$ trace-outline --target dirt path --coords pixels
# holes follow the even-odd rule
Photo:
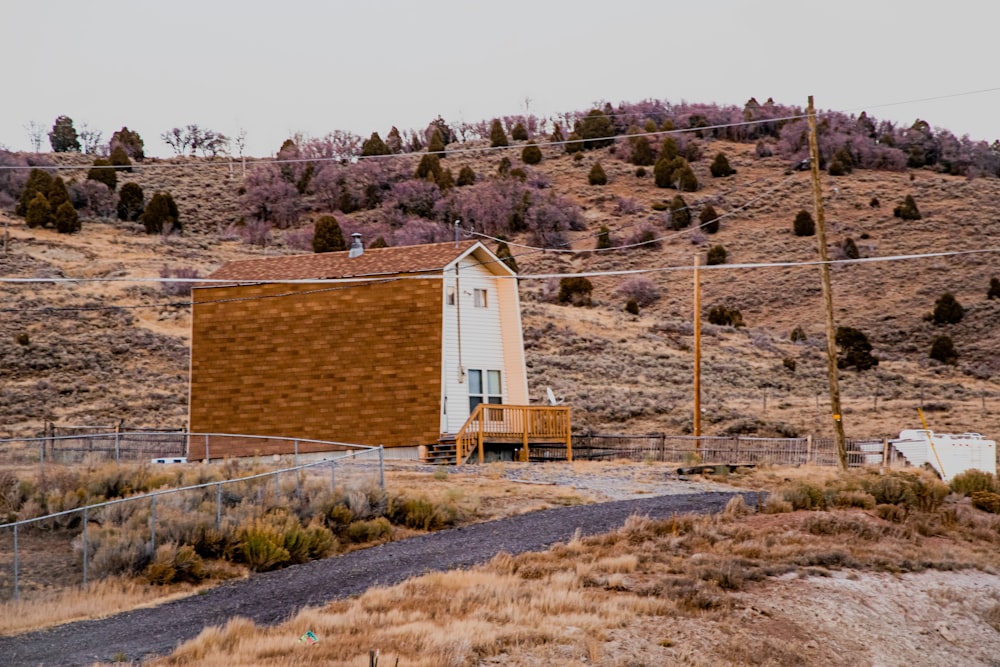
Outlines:
[[[429,534],[253,577],[249,580],[233,581],[199,595],[149,609],[141,609],[100,620],[74,623],[42,631],[0,638],[0,663],[9,667],[24,666],[86,665],[100,661],[111,662],[114,658],[134,660],[170,653],[178,644],[196,636],[205,626],[223,624],[231,617],[242,616],[266,625],[283,621],[303,607],[319,605],[330,600],[359,594],[373,586],[394,584],[424,572],[468,567],[485,562],[499,552],[518,553],[545,549],[555,543],[571,539],[577,529],[584,535],[604,533],[622,525],[628,516],[636,513],[663,518],[678,513],[719,511],[734,494],[722,492],[682,494],[539,511],[457,529]],[[747,504],[756,504],[756,494],[747,494]]]

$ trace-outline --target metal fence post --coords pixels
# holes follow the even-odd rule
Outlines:
[[[380,489],[385,490],[385,480],[384,457],[384,446],[380,444],[378,450],[379,460]]]
[[[13,599],[15,600],[19,599],[19,565],[18,542],[18,525],[13,525]]]
[[[216,493],[216,526],[217,530],[221,530],[221,518],[222,496],[222,484],[221,482],[217,484]]]
[[[331,465],[331,491],[335,490],[336,484],[336,461],[334,460]]]
[[[157,497],[155,494],[151,499],[151,515],[150,520],[151,542],[150,540],[151,548],[155,553],[156,545],[156,503]]]
[[[205,465],[209,464],[210,459],[209,442],[209,435],[205,433]]]
[[[297,438],[294,442],[294,460],[296,469],[296,496],[297,500],[300,505],[302,501],[301,486],[302,472],[300,468],[298,468],[299,464],[299,447],[298,449],[299,442]]]
[[[85,588],[88,582],[88,542],[87,538],[88,516],[88,511],[86,506],[83,511],[82,545],[83,559],[83,584]]]
[[[120,464],[120,424],[115,427],[114,447],[115,445],[115,458],[116,464]]]
[[[280,487],[280,473],[276,472],[274,473],[275,485],[275,504],[278,504],[280,501],[280,494],[281,496]]]

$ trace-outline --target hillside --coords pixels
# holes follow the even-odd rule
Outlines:
[[[559,234],[574,252],[541,252],[516,245],[537,246],[538,227],[506,234],[523,275],[647,269],[661,297],[635,316],[624,312],[625,298],[615,293],[628,275],[593,276],[592,307],[557,304],[558,281],[531,278],[520,281],[531,396],[542,401],[547,385],[574,407],[575,427],[603,432],[688,432],[691,424],[692,262],[715,245],[725,246],[729,264],[814,261],[815,237],[795,237],[791,223],[800,209],[813,210],[809,172],[790,171],[787,157],[759,157],[754,144],[702,137],[691,165],[701,188],[682,194],[695,219],[691,227],[671,232],[662,203],[669,203],[678,192],[656,187],[652,174],[636,177],[636,167],[621,159],[623,143],[568,155],[561,146],[545,146],[539,165],[521,164],[521,142],[498,154],[483,139],[450,143],[442,165],[457,174],[464,165],[476,171],[478,184],[505,181],[496,175],[502,156],[527,172],[527,186],[538,200],[554,197],[551,215],[575,205],[579,218]],[[164,294],[156,283],[2,284],[4,316],[0,317],[0,435],[37,433],[45,419],[68,424],[185,425],[189,313],[181,298]],[[922,403],[934,430],[1000,433],[1000,339],[993,333],[1000,322],[1000,301],[986,299],[995,259],[994,253],[834,266],[833,279],[837,323],[866,333],[881,364],[867,372],[841,371],[846,431],[856,437],[890,435],[917,424],[916,408]],[[824,328],[817,266],[712,269],[702,271],[702,308],[723,304],[741,311],[746,328],[703,325],[703,427],[704,433],[829,434]],[[182,235],[148,236],[140,224],[88,218],[77,235],[27,227],[22,218],[3,212],[12,240],[0,263],[2,277],[158,277],[165,266],[208,273],[229,259],[301,251],[312,221],[333,208],[320,194],[304,200],[296,221],[283,230],[276,224],[265,246],[247,244],[247,184],[238,165],[198,158],[148,161],[118,179],[175,195],[184,225]],[[855,241],[862,258],[1000,248],[1000,179],[949,175],[927,168],[890,171],[859,169],[841,176],[823,175],[828,236],[835,257],[847,237]],[[391,242],[447,238],[446,202],[425,218],[401,203],[402,189],[394,185],[376,207],[335,214],[345,232],[362,231],[367,243],[383,235]],[[645,228],[665,239],[657,246],[592,253],[601,225],[609,227],[612,245],[624,245]],[[936,326],[924,319],[944,292],[952,292],[967,312],[959,324]],[[950,334],[960,355],[954,367],[927,358],[934,337]],[[416,169],[419,153],[384,160],[398,184]],[[716,234],[694,230],[707,201],[725,216]],[[66,180],[85,178],[86,156],[59,154],[50,159],[81,168],[61,173]],[[906,222],[892,215],[907,194],[916,200],[923,218]],[[737,173],[713,179],[709,163],[721,151]],[[607,186],[588,185],[588,173],[598,160],[608,176]],[[349,183],[367,163],[340,166],[339,177]],[[798,326],[807,338],[794,344],[788,336]]]

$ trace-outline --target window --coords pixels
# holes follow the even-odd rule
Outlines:
[[[450,306],[456,306],[456,288],[452,286],[448,286],[446,290],[446,304]]]
[[[481,403],[502,404],[502,394],[501,371],[497,370],[470,370],[468,375],[469,381],[469,402],[470,414]]]
[[[474,306],[478,308],[488,308],[487,293],[487,289],[480,289],[476,288],[478,289],[474,289]]]

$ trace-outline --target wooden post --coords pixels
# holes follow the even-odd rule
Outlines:
[[[567,453],[567,459],[570,463],[573,461],[572,446],[571,417],[571,408],[567,407],[565,413],[566,418],[565,421],[565,433]]]
[[[847,470],[848,466],[840,396],[836,354],[834,315],[825,223],[819,172],[819,157],[815,111],[811,94],[808,99],[808,117],[812,180],[816,214],[817,243],[821,262],[820,266],[823,298],[826,314],[826,324],[829,388],[831,407],[839,464],[842,470]]]
[[[480,410],[479,425],[477,437],[478,437],[478,460],[479,464],[484,464],[484,434],[486,414],[486,409],[479,408]]]
[[[700,274],[699,269],[700,257],[696,254],[694,258],[694,269],[693,273],[694,289],[693,321],[694,337],[694,353],[693,404],[693,433],[696,437],[701,435],[701,380],[700,373],[701,357],[700,296]],[[700,450],[701,446],[700,440],[696,440],[696,450]]]
[[[889,452],[889,447],[888,438],[883,437],[883,456],[882,465],[885,466],[888,464]]]
[[[530,407],[526,407],[522,409],[522,426],[523,430],[521,460],[525,462],[529,461],[529,440],[530,418]]]
[[[811,434],[807,435],[806,450],[806,463],[811,462],[812,456],[812,450],[813,438]]]

